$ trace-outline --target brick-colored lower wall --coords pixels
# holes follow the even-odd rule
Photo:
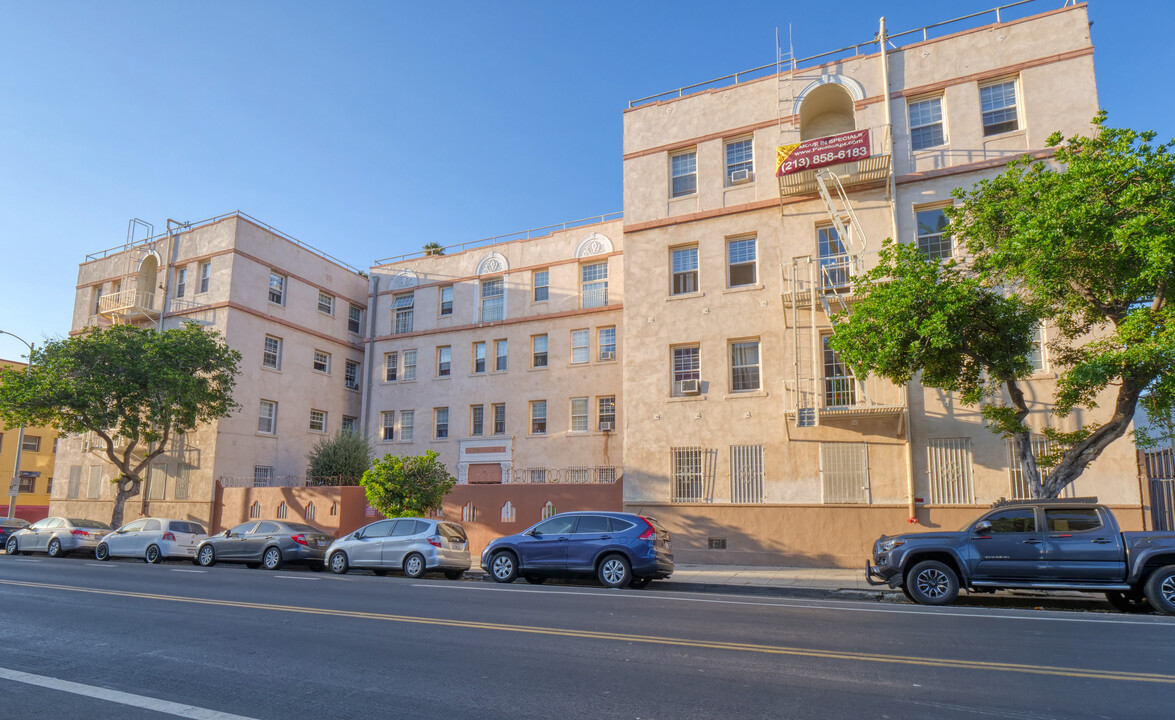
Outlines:
[[[17,504],[15,508],[14,517],[25,520],[30,523],[36,522],[49,516],[49,505],[27,505]],[[0,505],[0,517],[8,517],[8,504]]]
[[[818,567],[863,567],[871,552],[874,541],[882,534],[893,535],[906,533],[957,530],[984,512],[986,508],[963,506],[918,508],[918,524],[908,523],[908,507],[902,506],[658,504],[626,504],[626,511],[654,517],[671,531],[675,559],[678,563]],[[1143,508],[1136,506],[1110,506],[1123,530],[1143,530]],[[726,540],[726,550],[709,549],[710,538]]]

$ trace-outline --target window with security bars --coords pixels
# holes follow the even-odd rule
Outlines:
[[[868,504],[868,482],[867,445],[862,443],[823,442],[820,445],[820,463],[822,490],[822,502],[826,504]]]
[[[271,485],[274,474],[274,468],[271,466],[255,466],[254,471],[254,487],[267,487]]]
[[[504,319],[504,282],[502,278],[483,280],[480,287],[481,298],[480,315],[480,322],[495,322]]]
[[[393,311],[393,334],[409,333],[413,331],[414,307],[414,295],[410,293],[394,296],[392,305]]]
[[[581,266],[581,309],[601,307],[608,305],[608,262],[585,265]]]
[[[916,214],[918,248],[930,259],[943,259],[950,258],[953,254],[952,238],[948,232],[948,221],[942,207],[918,212]]]
[[[1018,129],[1016,82],[1013,80],[980,87],[980,96],[983,128],[985,136],[1014,131]]]
[[[673,447],[671,453],[672,502],[702,502],[707,476],[705,462],[710,451],[701,447]]]
[[[910,124],[911,146],[913,151],[945,144],[945,136],[943,130],[942,97],[936,97],[928,99],[910,103],[908,107]]]
[[[931,438],[928,442],[928,466],[929,500],[930,504],[974,504],[974,496],[970,439],[965,438]]]
[[[762,503],[764,498],[764,449],[762,445],[741,445],[730,447],[731,503]]]
[[[616,466],[598,466],[594,469],[596,483],[605,484],[614,484],[616,481]]]
[[[823,362],[824,406],[830,408],[855,406],[855,396],[856,382],[855,378],[847,366],[830,346],[831,335],[822,335]]]
[[[566,482],[576,484],[585,484],[591,482],[592,468],[585,466],[575,466],[567,469]]]
[[[1032,499],[1032,493],[1024,473],[1023,468],[1019,455],[1019,442],[1014,438],[1008,438],[1005,443],[1008,455],[1010,488],[1009,489],[1009,499],[1017,500],[1026,499]],[[1030,438],[1032,456],[1037,459],[1047,455],[1055,453],[1062,448],[1056,443],[1039,434],[1032,434]],[[1038,469],[1042,483],[1051,475],[1051,468],[1040,467],[1038,463]],[[1070,483],[1062,491],[1060,497],[1074,497],[1073,487]]]

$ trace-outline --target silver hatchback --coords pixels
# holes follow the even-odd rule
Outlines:
[[[457,524],[424,518],[381,519],[335,541],[326,551],[327,565],[333,573],[342,574],[353,568],[371,569],[376,575],[386,575],[389,570],[402,570],[407,577],[417,578],[427,572],[440,571],[449,579],[458,579],[472,566],[468,540],[463,528]]]

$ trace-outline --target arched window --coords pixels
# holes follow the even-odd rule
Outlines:
[[[254,501],[250,508],[249,515],[250,519],[255,519],[260,517],[261,511],[261,507],[259,501]]]
[[[515,508],[510,501],[506,501],[501,510],[501,522],[506,523],[511,523],[516,521],[516,513]]]
[[[827,82],[805,91],[800,108],[800,129],[801,141],[849,132],[856,129],[853,97],[849,89],[837,82]]]
[[[333,502],[330,507],[329,514],[331,516],[338,516],[338,506],[337,502]]]
[[[288,516],[288,507],[286,502],[282,501],[278,506],[276,515],[278,519],[286,519]]]
[[[476,510],[472,501],[463,506],[462,513],[462,522],[473,522],[476,517]]]
[[[305,519],[308,521],[313,521],[316,517],[316,509],[313,501],[308,502],[305,510]]]
[[[542,519],[547,519],[558,513],[555,507],[551,501],[549,501],[542,507]]]

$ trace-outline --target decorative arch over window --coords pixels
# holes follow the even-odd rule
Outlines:
[[[506,523],[511,523],[516,521],[516,512],[515,508],[509,500],[507,500],[502,507],[501,514],[501,522]]]
[[[554,505],[550,500],[543,506],[541,514],[543,521],[551,517],[557,513],[557,511]]]
[[[474,273],[478,276],[490,274],[497,274],[509,270],[509,264],[506,258],[498,252],[491,252],[480,260]]]
[[[419,281],[415,272],[409,269],[405,269],[397,272],[392,275],[390,281],[390,290],[400,290],[410,288],[417,286]]]
[[[470,501],[464,505],[462,509],[462,522],[473,522],[476,518],[476,509],[472,501]]]
[[[793,106],[793,114],[799,114],[801,140],[805,140],[854,131],[856,127],[854,103],[865,98],[864,87],[854,79],[839,75],[825,75],[805,87],[797,97]]]
[[[276,515],[278,519],[288,519],[288,507],[286,502],[282,501],[277,508]]]
[[[596,255],[605,254],[613,252],[613,243],[608,237],[599,233],[593,232],[581,240],[576,247],[574,258],[579,259]]]
[[[337,502],[332,502],[329,511],[329,516],[338,516],[338,506]]]
[[[250,519],[255,519],[260,517],[261,512],[260,501],[254,501],[250,508],[249,515]]]
[[[313,521],[316,517],[316,508],[313,501],[307,503],[305,510],[305,519],[308,521]]]

